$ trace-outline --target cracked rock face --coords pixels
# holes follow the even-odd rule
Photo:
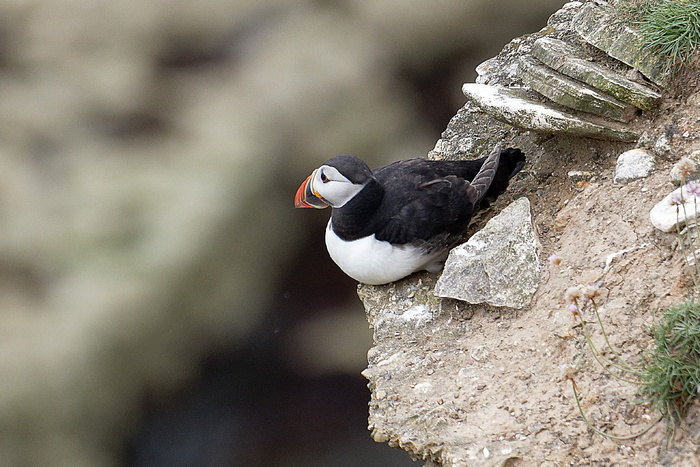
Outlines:
[[[529,304],[537,288],[540,276],[537,243],[532,225],[529,200],[521,197],[488,222],[484,228],[475,234],[465,243],[453,249],[450,253],[443,273],[435,286],[435,294],[441,297],[458,299],[472,304],[485,303],[495,306],[522,308]]]
[[[696,465],[699,434],[697,423],[679,425],[673,449],[663,452],[665,428],[661,423],[643,436],[627,440],[624,445],[590,431],[579,413],[569,380],[562,379],[561,364],[581,365],[575,381],[585,394],[582,404],[589,420],[611,434],[628,435],[646,428],[656,409],[638,404],[637,385],[620,383],[594,364],[584,334],[564,301],[564,292],[575,284],[603,284],[600,307],[612,348],[619,348],[627,361],[639,361],[655,313],[681,300],[691,285],[672,235],[662,235],[657,229],[672,231],[682,209],[695,212],[694,198],[686,191],[683,204],[671,203],[672,193],[659,202],[669,188],[664,169],[677,154],[692,154],[698,150],[697,127],[698,79],[689,80],[687,106],[677,106],[665,95],[655,113],[643,113],[610,134],[603,134],[599,126],[570,126],[570,113],[545,111],[528,91],[507,86],[518,83],[512,65],[543,33],[562,40],[575,34],[565,22],[551,24],[540,33],[513,40],[498,57],[481,64],[479,82],[465,85],[468,102],[453,118],[429,157],[442,160],[467,159],[482,156],[496,143],[521,148],[528,156],[527,167],[504,196],[528,195],[533,209],[522,209],[522,226],[531,214],[542,254],[560,259],[543,265],[538,289],[523,311],[495,306],[496,298],[484,299],[489,289],[513,288],[515,280],[506,287],[484,264],[489,263],[507,278],[523,274],[507,255],[455,266],[448,264],[442,278],[424,272],[385,286],[362,286],[358,289],[374,334],[374,345],[368,353],[368,368],[363,372],[371,392],[369,427],[374,439],[405,450],[433,467],[608,464],[613,465]],[[632,147],[613,141],[633,141],[648,131],[642,147],[653,147],[658,168],[645,177],[614,186],[610,176],[611,157]],[[452,256],[495,255],[499,230],[490,225],[472,238],[472,249]],[[452,272],[449,286],[482,295],[475,303],[437,296]],[[567,20],[586,3],[572,2],[552,17]],[[662,229],[649,214],[656,203],[664,212]],[[681,138],[665,131],[671,122],[683,122]],[[509,238],[516,236],[516,222],[506,220],[500,228],[510,229]],[[518,249],[502,243],[503,255],[519,253]],[[523,199],[500,213],[507,219],[508,209],[525,208]],[[543,132],[543,116],[553,121]],[[603,339],[598,327],[594,338]],[[690,420],[697,420],[697,406]]]

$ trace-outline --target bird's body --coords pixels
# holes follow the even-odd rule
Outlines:
[[[378,240],[374,234],[370,236],[348,241],[342,239],[333,230],[331,220],[326,227],[325,240],[328,252],[335,263],[349,276],[361,282],[369,284],[383,284],[395,281],[407,276],[414,272],[425,269],[435,273],[441,269],[440,261],[444,261],[445,252],[440,251],[434,252],[426,251],[421,244],[410,244],[396,245],[386,241]],[[438,261],[435,265],[429,264]]]
[[[439,271],[450,249],[461,239],[473,215],[478,208],[492,201],[505,190],[511,177],[522,168],[525,158],[519,149],[497,149],[490,156],[470,161],[430,161],[418,158],[395,162],[372,172],[360,159],[350,155],[338,156],[328,161],[313,173],[299,188],[295,201],[295,207],[332,207],[332,214],[326,230],[325,240],[330,256],[346,274],[361,282],[369,284],[383,284],[400,279],[420,270]]]

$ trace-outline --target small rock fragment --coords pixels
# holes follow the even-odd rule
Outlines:
[[[588,171],[572,170],[566,174],[573,183],[586,182],[591,181],[594,175],[593,173]]]
[[[645,149],[637,148],[623,153],[618,157],[613,180],[613,184],[626,183],[641,178],[648,177],[654,169],[655,163],[654,155]]]
[[[643,131],[639,137],[636,146],[638,148],[652,148],[655,142],[655,137],[647,131]]]
[[[674,183],[679,184],[685,181],[693,180],[697,180],[700,176],[698,169],[700,165],[700,151],[694,151],[688,157],[683,157],[676,163],[675,163],[670,172],[670,178]]]
[[[665,135],[663,135],[658,138],[654,144],[653,148],[655,153],[660,156],[667,157],[671,155],[672,149],[668,137]]]

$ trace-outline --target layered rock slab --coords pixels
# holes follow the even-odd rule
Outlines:
[[[520,128],[542,133],[564,134],[619,141],[636,141],[638,135],[633,131],[606,124],[599,124],[575,116],[538,101],[529,96],[525,90],[516,88],[507,88],[474,83],[467,83],[463,85],[462,90],[466,97],[484,111],[498,120],[505,121]]]
[[[670,86],[671,78],[666,66],[667,59],[663,56],[654,52],[645,41],[640,33],[607,13],[604,9],[592,3],[587,3],[582,6],[580,11],[574,18],[572,24],[575,31],[588,43],[602,50],[612,57],[624,63],[637,69],[650,80],[664,88]]]
[[[549,37],[542,37],[535,42],[532,49],[532,55],[547,66],[565,75],[589,85],[621,101],[629,103],[642,110],[649,110],[656,106],[661,98],[660,94],[649,88],[633,81],[595,62],[588,60],[582,52],[562,41]]]
[[[575,80],[555,70],[545,66],[537,60],[528,56],[522,56],[519,62],[519,74],[526,85],[548,98],[557,103],[573,109],[622,122],[627,122],[633,118],[636,112],[635,107],[630,104],[622,102],[585,84]]]

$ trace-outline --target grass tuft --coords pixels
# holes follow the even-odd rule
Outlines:
[[[630,0],[617,2],[617,10],[633,24],[638,27],[646,41],[653,50],[668,57],[667,71],[689,63],[691,57],[700,47],[700,3],[696,0]]]
[[[596,360],[606,372],[618,380],[634,384],[643,400],[659,411],[659,417],[639,432],[627,435],[613,434],[596,427],[589,421],[582,409],[575,378],[579,369],[567,364],[561,366],[563,379],[571,382],[577,406],[583,420],[590,429],[596,433],[612,439],[631,439],[646,433],[661,420],[667,418],[665,445],[672,439],[675,425],[683,421],[689,409],[700,397],[700,304],[691,297],[683,304],[666,310],[651,331],[654,339],[653,345],[642,354],[641,362],[635,365],[628,364],[610,343],[596,303],[597,288],[589,286],[578,286],[567,289],[565,298],[576,322],[580,325],[588,347]],[[584,308],[590,308],[595,315],[611,358],[606,357],[594,343],[588,325],[582,313]]]
[[[668,414],[673,422],[682,421],[688,409],[700,395],[700,305],[693,299],[689,299],[686,303],[669,309],[653,329],[655,346],[645,353],[642,378],[644,383],[641,387],[641,392],[660,412]]]

